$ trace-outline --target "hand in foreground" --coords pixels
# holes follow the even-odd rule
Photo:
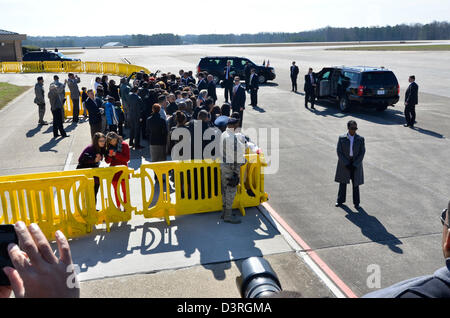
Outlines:
[[[69,245],[67,240],[61,231],[57,231],[55,236],[59,252],[59,260],[54,254],[46,238],[40,228],[35,224],[31,224],[28,229],[23,222],[20,221],[15,224],[15,228],[21,249],[15,244],[11,243],[8,247],[8,252],[15,268],[7,267],[3,269],[10,281],[12,290],[17,298],[27,297],[46,298],[57,298],[80,297],[80,292],[76,275],[74,269]],[[5,296],[5,287],[0,292],[0,296]]]

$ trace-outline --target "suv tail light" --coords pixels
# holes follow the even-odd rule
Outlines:
[[[361,85],[358,87],[358,94],[356,95],[360,96],[363,96],[364,89],[365,87]]]
[[[197,70],[197,74],[201,72],[201,69],[199,65],[198,64]]]
[[[400,86],[398,83],[397,88],[397,94],[400,95]]]

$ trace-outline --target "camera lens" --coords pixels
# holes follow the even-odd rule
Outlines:
[[[276,293],[278,293],[282,290],[281,285],[276,274],[275,273],[268,262],[263,257],[251,257],[242,262],[242,285],[240,286],[241,296],[245,298],[258,298],[267,297]]]

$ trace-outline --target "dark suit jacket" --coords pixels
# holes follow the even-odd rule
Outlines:
[[[298,66],[291,66],[290,69],[290,74],[291,78],[297,78],[298,74],[299,74],[299,70]]]
[[[250,64],[249,64],[245,66],[244,69],[245,79],[246,81],[249,80],[251,73],[251,68]]]
[[[412,82],[406,91],[405,96],[405,101],[408,105],[409,106],[413,106],[417,104],[418,104],[418,85],[414,82]]]
[[[313,80],[312,82],[309,74],[306,74],[305,77],[305,81],[304,88],[305,92],[314,92],[314,87],[312,85],[317,83],[317,79],[315,74],[313,73],[312,72]]]
[[[249,89],[252,90],[257,90],[259,89],[259,85],[258,76],[255,72],[255,74],[251,80],[250,82],[251,75],[250,74],[249,81]]]
[[[150,145],[165,145],[167,141],[167,133],[168,135],[167,125],[166,121],[162,118],[159,113],[154,113],[149,117],[147,118],[146,123],[146,131],[150,138]]]
[[[215,102],[218,99],[216,93],[216,83],[215,85],[214,81],[210,81],[212,82],[208,82],[207,87],[208,92],[208,96],[212,98]]]
[[[203,90],[208,88],[208,85],[206,79],[201,79],[203,80],[199,81],[198,86],[199,93],[202,89]]]
[[[346,133],[338,138],[337,149],[338,161],[335,178],[335,181],[341,183],[349,183],[351,178],[350,171],[346,168],[350,163],[350,141]],[[365,141],[363,137],[359,135],[355,134],[354,138],[353,147],[353,158],[354,180],[354,186],[360,185],[364,184],[363,163],[362,165],[365,153]]]
[[[231,104],[233,112],[239,112],[241,107],[242,108],[245,109],[245,105],[246,97],[245,89],[240,85],[235,94],[234,91],[234,86],[232,90],[232,93]]]

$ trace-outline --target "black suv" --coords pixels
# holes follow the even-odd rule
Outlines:
[[[342,112],[349,112],[351,104],[358,104],[367,107],[373,107],[380,111],[386,110],[388,106],[394,106],[399,100],[400,88],[396,77],[393,72],[387,69],[383,68],[357,66],[353,67],[342,67],[330,67],[324,68],[318,73],[316,73],[317,82],[316,91],[316,95],[319,100],[324,99],[339,103],[339,107]]]
[[[224,79],[224,70],[227,64],[227,61],[231,61],[231,66],[234,71],[236,76],[238,76],[243,80],[245,79],[244,68],[247,61],[251,67],[255,68],[256,72],[258,76],[259,83],[263,84],[269,80],[273,80],[276,76],[275,71],[273,67],[268,67],[257,65],[248,59],[243,57],[223,56],[216,56],[212,57],[207,57],[201,58],[197,68],[197,73],[205,71],[209,74],[213,75],[216,83]]]
[[[26,53],[23,57],[23,61],[63,61],[61,62],[68,61],[82,61],[79,59],[75,59],[67,57],[61,53],[60,52],[44,51],[37,51],[35,52],[30,52]]]

